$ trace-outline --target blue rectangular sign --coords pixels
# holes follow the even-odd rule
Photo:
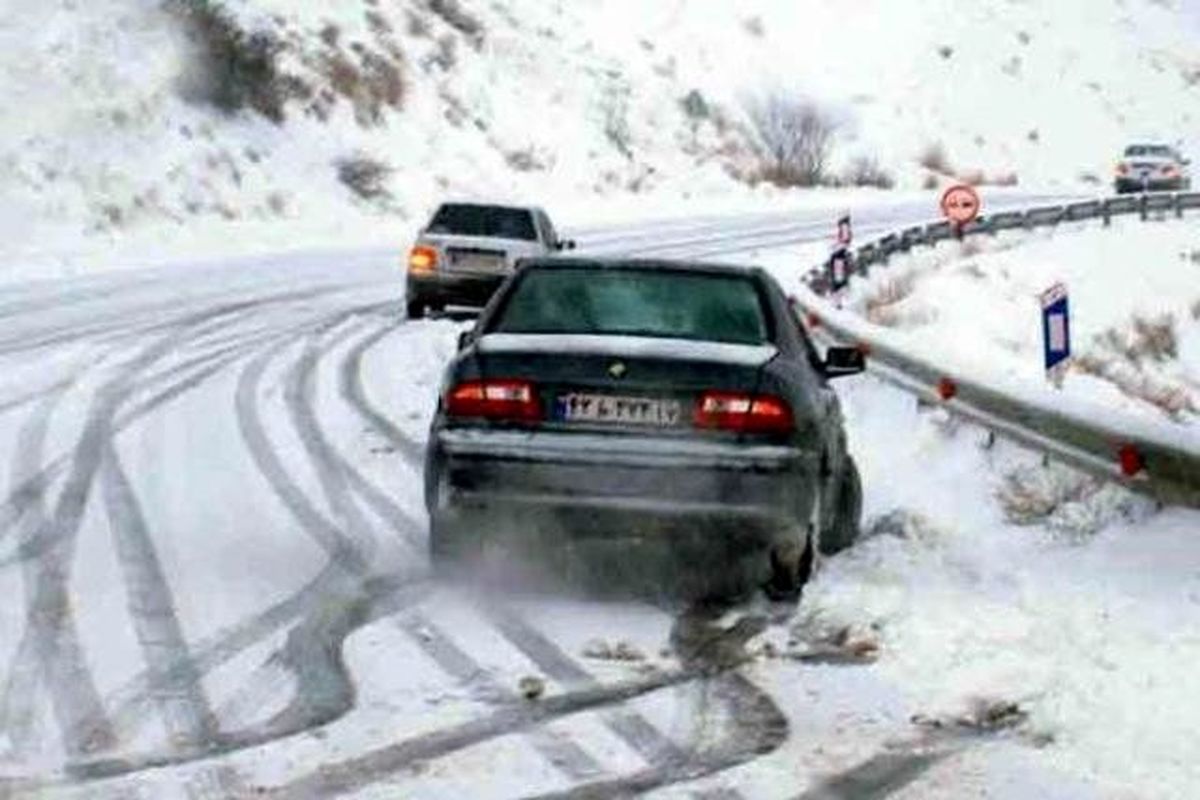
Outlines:
[[[1069,303],[1066,287],[1061,284],[1057,284],[1042,294],[1042,317],[1044,364],[1048,372],[1070,358],[1071,352],[1070,344]]]

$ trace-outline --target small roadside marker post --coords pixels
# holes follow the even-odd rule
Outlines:
[[[834,248],[827,263],[827,274],[830,290],[832,294],[837,308],[841,309],[844,291],[848,283],[853,266],[851,253],[852,233],[851,219],[848,212],[837,219]]]
[[[1061,388],[1071,354],[1068,293],[1064,284],[1056,283],[1041,294],[1044,368],[1048,379],[1056,388]]]
[[[836,240],[838,245],[842,247],[850,247],[852,240],[852,227],[850,214],[846,213],[838,219],[837,226]]]

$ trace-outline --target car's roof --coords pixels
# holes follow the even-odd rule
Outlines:
[[[762,268],[752,265],[706,262],[677,259],[658,259],[574,256],[554,256],[522,259],[522,268],[529,269],[581,268],[586,269],[632,269],[671,272],[683,272],[719,274],[763,275]]]
[[[449,206],[460,206],[486,208],[492,208],[516,210],[531,211],[540,210],[542,207],[532,204],[521,204],[509,202],[493,202],[485,200],[446,200],[439,203],[437,207],[438,209]]]

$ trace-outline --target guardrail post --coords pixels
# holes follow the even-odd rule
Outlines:
[[[1101,202],[1101,213],[1104,227],[1109,227],[1111,224],[1111,209],[1108,198]]]

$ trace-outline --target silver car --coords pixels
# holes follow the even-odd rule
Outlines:
[[[1190,162],[1170,145],[1143,143],[1128,146],[1116,166],[1114,184],[1115,193],[1150,191],[1189,191],[1191,184],[1189,170]]]
[[[427,310],[441,311],[448,305],[483,306],[500,285],[514,270],[519,259],[549,255],[575,246],[573,241],[559,239],[548,215],[542,208],[455,202],[442,204],[419,234],[408,258],[406,308],[409,319],[423,317]]]

